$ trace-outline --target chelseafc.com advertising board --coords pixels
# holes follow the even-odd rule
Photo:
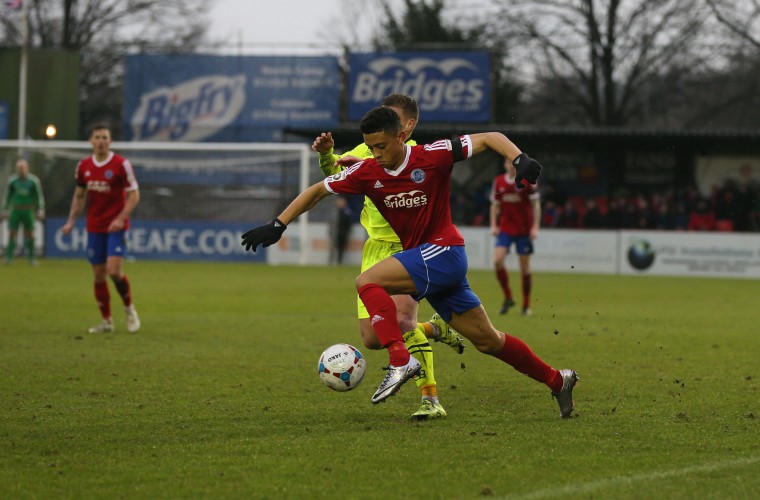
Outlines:
[[[138,220],[133,222],[127,234],[127,258],[158,260],[233,261],[262,262],[266,260],[266,252],[246,252],[241,243],[241,235],[252,227],[251,223],[226,224],[185,221],[150,221]],[[47,257],[68,258],[82,258],[86,257],[87,233],[83,218],[79,220],[69,235],[64,235],[62,229],[66,222],[66,218],[48,218],[46,222],[47,236],[45,240],[45,252]]]

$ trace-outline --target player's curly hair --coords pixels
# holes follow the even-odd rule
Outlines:
[[[376,107],[365,114],[360,123],[359,127],[362,134],[369,134],[381,132],[385,132],[391,135],[398,134],[402,129],[399,115],[392,109],[385,107]]]
[[[408,117],[415,119],[415,121],[419,121],[419,107],[415,100],[410,96],[402,94],[390,94],[383,99],[381,106],[386,107],[394,107],[402,109]]]

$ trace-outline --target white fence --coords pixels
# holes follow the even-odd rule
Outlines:
[[[535,243],[535,252],[531,262],[533,271],[621,274],[728,277],[759,279],[760,275],[760,234],[754,233],[680,232],[656,231],[607,231],[543,229]],[[277,246],[269,247],[267,262],[271,264],[300,264],[303,249],[308,256],[307,264],[324,265],[328,263],[329,245],[326,223],[309,223],[308,238],[305,247],[302,243],[297,223],[293,223]],[[491,254],[494,240],[487,228],[460,227],[465,236],[470,269],[492,269]],[[359,265],[361,261],[361,250],[366,233],[358,223],[354,227],[343,264]],[[507,264],[515,267],[517,263],[515,255],[509,255]]]

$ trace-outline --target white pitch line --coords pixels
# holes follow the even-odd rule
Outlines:
[[[681,476],[712,472],[724,469],[736,468],[754,464],[760,462],[760,456],[753,456],[734,460],[711,463],[683,468],[637,474],[624,476],[612,477],[581,483],[571,484],[561,487],[538,490],[522,495],[509,495],[505,498],[526,499],[532,499],[559,496],[565,496],[590,493],[599,490],[623,484],[631,484],[644,481],[666,479]]]

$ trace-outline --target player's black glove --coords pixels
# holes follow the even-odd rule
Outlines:
[[[516,177],[515,182],[518,189],[524,188],[523,181],[524,178],[529,184],[535,184],[540,174],[542,168],[541,164],[524,153],[520,153],[512,162],[516,170]]]
[[[255,253],[258,246],[267,247],[279,241],[287,226],[276,218],[264,225],[258,226],[248,231],[242,235],[242,244],[247,251],[252,249]]]

